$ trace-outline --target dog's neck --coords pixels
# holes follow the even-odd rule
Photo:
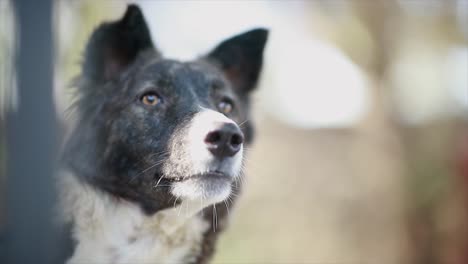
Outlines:
[[[78,181],[73,175],[66,175],[63,181],[62,207],[67,220],[73,224],[73,237],[78,243],[71,258],[67,263],[157,263],[187,263],[192,261],[199,253],[205,231],[210,227],[199,213],[203,205],[185,202],[174,208],[163,210],[151,216],[146,216],[137,205],[122,199],[118,199]]]

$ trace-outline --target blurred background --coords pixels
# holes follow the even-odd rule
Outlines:
[[[203,55],[223,39],[258,26],[270,28],[262,79],[254,97],[254,120],[257,129],[256,142],[252,147],[247,160],[247,185],[237,205],[229,228],[221,238],[213,263],[468,263],[468,0],[342,0],[314,0],[310,1],[132,1],[141,5],[151,30],[153,40],[166,57],[187,60]],[[69,83],[79,72],[84,45],[93,29],[102,22],[119,18],[123,13],[129,1],[53,1],[54,78],[53,95],[59,123],[67,124],[64,112],[72,99]],[[0,0],[0,181],[0,194],[5,193],[7,160],[6,147],[11,148],[5,137],[5,112],[14,111],[16,105],[15,48],[19,43],[12,1]],[[0,230],[5,221],[5,209],[8,204],[0,196]]]

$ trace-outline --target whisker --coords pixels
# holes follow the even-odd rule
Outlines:
[[[203,202],[203,194],[200,199],[200,203],[201,213],[202,217],[204,217]]]
[[[181,210],[183,206],[183,202],[179,207],[178,214],[178,216],[180,216]]]
[[[164,150],[164,151],[153,153],[148,155],[147,158],[154,157],[152,156],[159,155],[164,155],[170,152],[168,150]]]
[[[159,160],[161,161],[157,161],[156,163],[145,169],[137,175],[137,176],[142,174],[147,171],[153,168],[158,165],[162,164],[164,160]]]
[[[213,206],[212,209],[213,207],[212,212],[212,222],[213,232],[215,232],[215,226],[214,222],[215,224],[214,215],[214,204]]]
[[[213,204],[213,232],[216,232],[217,224],[218,224],[217,213],[216,206],[217,205]]]
[[[226,200],[223,201],[226,207],[228,214],[229,216],[230,214],[230,212],[229,207]]]
[[[170,187],[173,185],[160,185],[156,186],[153,186],[153,188],[162,187]]]
[[[250,120],[247,119],[245,120],[239,124],[238,125],[239,127],[243,127],[241,126]]]
[[[154,187],[154,188],[158,187],[159,184],[163,178],[163,176],[161,176]]]
[[[252,148],[244,145],[243,147],[244,151],[249,152],[250,152]]]
[[[147,171],[163,163],[164,161],[165,160],[162,160],[158,161],[154,164],[145,169],[136,175],[131,177],[131,179],[127,182],[130,183],[140,176],[141,175]]]
[[[236,180],[234,180],[235,189],[236,188],[240,187],[238,185],[238,181]]]
[[[178,201],[179,197],[176,197],[173,205],[174,209],[176,207],[177,199]]]
[[[169,153],[169,151],[165,150],[166,151],[162,151],[150,154],[146,156],[141,156],[139,161],[136,163],[138,164],[144,161],[146,160],[144,159],[148,159],[153,157],[157,155],[165,155]]]
[[[246,184],[245,183],[244,179],[245,177],[245,167],[241,167],[241,172],[238,177],[239,180],[242,185]]]

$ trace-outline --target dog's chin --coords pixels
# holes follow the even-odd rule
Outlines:
[[[220,202],[228,198],[231,193],[232,189],[231,185],[234,179],[234,177],[222,173],[214,172],[207,172],[209,173],[197,174],[180,178],[173,178],[171,192],[175,196],[180,198],[183,200],[200,200],[206,205],[208,205]]]

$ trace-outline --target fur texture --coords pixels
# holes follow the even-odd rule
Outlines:
[[[212,256],[218,232],[225,227],[227,206],[226,200],[239,191],[242,164],[246,147],[253,139],[253,129],[249,117],[249,97],[259,77],[267,34],[266,29],[256,29],[234,37],[223,42],[207,55],[190,62],[181,62],[164,58],[152,43],[147,25],[138,6],[130,5],[121,20],[102,24],[94,31],[86,47],[82,73],[77,82],[77,101],[72,107],[76,109],[77,121],[66,142],[63,155],[63,174],[61,179],[62,205],[65,219],[72,225],[72,235],[77,245],[68,263],[204,263]],[[217,218],[212,214],[217,211]]]

